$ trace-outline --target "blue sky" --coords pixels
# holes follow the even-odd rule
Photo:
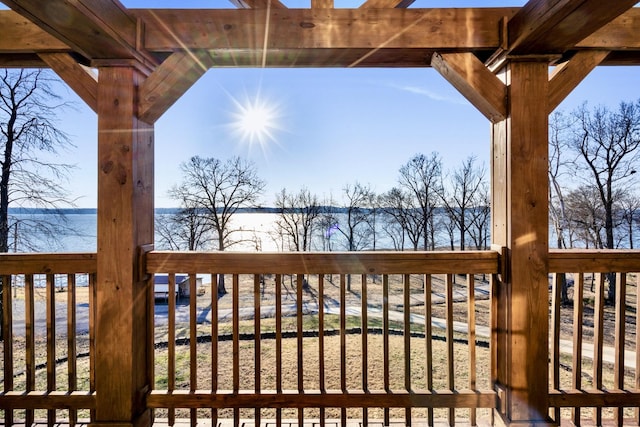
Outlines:
[[[283,188],[296,193],[303,185],[321,198],[332,196],[339,200],[343,186],[357,182],[370,185],[378,193],[386,191],[396,184],[399,168],[417,153],[440,152],[446,171],[455,168],[468,156],[475,155],[489,167],[489,122],[433,69],[210,69],[155,125],[156,187],[156,207],[175,206],[175,202],[167,198],[167,190],[180,181],[179,164],[194,155],[225,159],[237,155],[252,161],[257,165],[259,176],[268,183],[262,202],[266,206],[272,203],[274,194]],[[95,207],[97,182],[97,116],[70,91],[68,97],[76,102],[76,109],[61,116],[61,127],[70,134],[76,147],[69,155],[77,166],[70,177],[69,188],[79,207]],[[587,100],[591,106],[606,105],[615,108],[620,101],[637,101],[640,97],[640,74],[637,67],[598,67],[558,108],[568,112]],[[271,136],[264,145],[250,143],[233,129],[233,123],[238,121],[238,104],[245,105],[257,99],[276,110],[270,128]],[[417,1],[413,7],[473,6],[474,1]],[[526,2],[482,1],[483,6],[520,6]],[[336,1],[336,7],[352,7],[360,4],[362,0]],[[180,4],[184,7],[211,7],[211,1],[207,0],[208,6],[196,1]],[[308,7],[309,1],[284,1],[291,7]],[[147,6],[141,1],[123,1],[129,7]],[[157,7],[167,7],[176,2],[156,2]]]
[[[279,190],[297,191],[304,185],[320,197],[339,196],[345,184],[369,183],[376,192],[388,191],[396,182],[399,168],[416,153],[440,152],[446,169],[456,168],[468,155],[474,155],[488,166],[490,123],[434,70],[426,69],[222,69],[208,71],[155,125],[156,157],[156,206],[161,207],[174,206],[174,202],[166,197],[167,189],[180,181],[179,164],[194,155],[225,159],[236,155],[253,161],[257,166],[259,175],[268,183],[263,202],[268,205]],[[95,207],[97,174],[96,169],[97,119],[95,114],[77,99],[77,111],[66,113],[61,126],[71,135],[76,146],[73,157],[78,159],[70,184],[79,206]],[[637,101],[640,97],[640,74],[637,67],[598,67],[558,108],[568,112],[586,101],[592,106],[605,105],[615,109],[620,101]],[[257,97],[277,109],[266,145],[250,143],[233,129],[233,123],[237,122],[238,103],[253,102]]]

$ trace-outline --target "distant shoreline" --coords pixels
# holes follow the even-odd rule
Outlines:
[[[67,208],[55,209],[35,208],[9,207],[9,215],[43,215],[52,214],[75,215],[80,215],[84,214],[93,215],[97,215],[97,208]],[[261,213],[274,214],[281,213],[281,209],[273,207],[242,207],[237,209],[237,213]],[[155,208],[155,214],[173,214],[178,212],[180,208]],[[345,212],[346,208],[331,206],[324,206],[320,207],[326,212],[337,213]]]

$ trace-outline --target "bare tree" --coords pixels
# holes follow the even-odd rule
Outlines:
[[[600,199],[597,195],[598,191],[594,186],[581,186],[576,189],[569,192],[566,197],[566,207],[570,226],[575,230],[576,238],[582,241],[585,248],[593,248],[600,249],[604,248],[604,240],[603,236],[605,227],[604,220],[604,209]]]
[[[343,208],[345,215],[341,215],[337,230],[341,234],[345,240],[345,245],[347,250],[352,251],[362,250],[370,244],[372,231],[369,216],[369,211],[367,203],[371,200],[372,191],[369,187],[356,182],[355,186],[347,184],[343,189],[343,194],[345,201]]]
[[[60,209],[65,206],[74,206],[63,187],[72,164],[56,163],[50,159],[72,146],[68,137],[58,126],[56,116],[63,108],[70,106],[52,89],[57,81],[45,70],[5,70],[0,71],[0,252],[7,252],[11,249],[19,251],[20,245],[26,249],[34,249],[34,243],[26,237],[32,235],[44,236],[54,239],[62,233],[70,230]],[[11,217],[9,208],[22,206],[51,209],[55,215],[26,218]],[[2,290],[5,284],[0,284],[0,318],[2,315]]]
[[[476,198],[477,204],[472,208],[471,215],[471,224],[469,228],[469,235],[473,242],[477,250],[484,250],[488,249],[488,243],[490,240],[490,227],[491,215],[490,194],[486,182],[479,190],[478,197]]]
[[[572,146],[579,155],[580,162],[586,167],[588,179],[595,186],[596,194],[602,204],[604,216],[604,230],[605,234],[604,247],[611,250],[615,247],[614,230],[614,206],[616,202],[616,190],[620,190],[629,185],[631,176],[636,172],[640,158],[640,101],[636,103],[621,102],[617,111],[612,111],[602,106],[589,111],[585,104],[574,112],[577,121]],[[608,301],[615,301],[615,274],[609,274]]]
[[[314,226],[320,217],[321,209],[316,195],[312,195],[308,189],[303,188],[296,194],[287,193],[286,189],[282,189],[280,193],[276,194],[275,204],[278,211],[278,218],[276,221],[276,226],[280,234],[289,238],[290,242],[290,248],[296,251],[307,251],[311,249],[311,244]]]
[[[419,209],[419,213],[421,217],[420,223],[422,224],[423,249],[435,249],[435,236],[434,215],[438,198],[442,183],[441,178],[442,169],[441,160],[438,153],[433,152],[429,158],[423,154],[417,154],[404,165],[400,169],[399,185],[410,192],[415,199],[415,203]]]
[[[373,198],[372,191],[368,185],[366,186],[356,182],[353,186],[348,184],[343,188],[343,195],[345,202],[343,207],[344,213],[340,215],[337,230],[342,235],[345,240],[345,246],[348,251],[355,251],[364,249],[371,244],[372,230],[369,214],[370,216],[370,211],[368,203]],[[351,276],[347,275],[347,290],[351,291]]]
[[[320,207],[320,215],[318,218],[318,228],[316,232],[320,239],[321,244],[320,249],[328,252],[332,251],[334,246],[333,244],[334,240],[333,237],[338,231],[338,224],[340,220],[337,212],[334,206],[335,202],[330,195],[329,198],[324,201]]]
[[[410,241],[414,250],[418,250],[420,243],[423,242],[423,235],[425,228],[423,222],[424,218],[419,208],[414,204],[416,200],[409,191],[398,187],[395,187],[380,196],[383,215],[385,219],[385,230],[394,243],[397,249],[404,250],[405,237]]]
[[[466,237],[473,222],[474,208],[485,202],[479,198],[482,189],[485,184],[485,170],[484,166],[476,167],[476,156],[469,156],[463,163],[459,169],[454,170],[449,183],[450,187],[448,192],[443,184],[440,188],[439,194],[443,203],[449,219],[454,222],[459,233],[459,246],[460,250],[466,250]]]
[[[155,223],[155,230],[158,237],[158,246],[173,250],[187,250],[191,251],[200,250],[207,250],[211,248],[211,242],[213,237],[213,225],[202,208],[194,204],[196,202],[191,199],[189,191],[183,186],[178,187],[176,186],[169,191],[169,197],[179,202],[180,205],[176,212],[164,214],[156,214]]]
[[[550,183],[549,190],[549,211],[550,219],[556,235],[556,241],[557,247],[561,249],[571,247],[567,242],[567,238],[565,234],[568,230],[568,222],[562,180],[569,172],[570,159],[561,155],[570,148],[567,146],[568,142],[567,133],[571,128],[571,124],[568,117],[564,116],[561,112],[556,112],[551,116],[549,126],[550,130],[549,135],[549,179]]]
[[[633,193],[629,192],[618,200],[618,207],[619,221],[621,225],[624,225],[624,229],[628,244],[627,245],[629,249],[634,249],[635,234],[634,233],[635,225],[640,223],[640,198],[637,193]]]
[[[243,160],[238,157],[234,157],[224,162],[215,158],[203,158],[195,155],[188,161],[181,164],[181,171],[183,175],[183,182],[173,190],[179,193],[185,204],[202,212],[206,217],[217,238],[217,249],[223,251],[236,242],[231,237],[235,230],[231,226],[231,219],[240,207],[254,206],[265,185],[263,181],[258,177],[256,168],[254,164]],[[222,295],[226,293],[222,274],[218,284],[218,294]]]

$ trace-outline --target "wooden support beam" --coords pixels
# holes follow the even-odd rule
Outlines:
[[[148,320],[151,283],[139,277],[139,248],[154,241],[153,185],[154,137],[153,127],[136,118],[137,90],[143,78],[134,67],[105,67],[99,69],[98,106],[98,142],[97,293],[95,327],[95,364],[96,408],[94,426],[128,427],[151,424],[151,415],[143,400],[152,382],[147,351],[154,351],[148,347],[150,330]]]
[[[139,29],[137,20],[130,16],[126,8],[117,0],[89,0],[71,2],[63,0],[48,0],[45,8],[40,0],[2,0],[5,4],[37,25],[42,29],[87,58],[93,59],[108,60],[128,60],[137,62],[140,66],[150,68],[157,64],[157,60],[151,55],[139,46]]]
[[[282,3],[278,0],[230,0],[230,2],[240,9],[265,9],[269,8],[286,9],[287,7]]]
[[[509,88],[508,105],[508,118],[492,126],[492,244],[505,249],[502,261],[506,266],[495,296],[498,301],[496,317],[497,321],[498,361],[501,367],[497,372],[496,386],[504,391],[504,411],[498,411],[506,425],[548,425],[548,341],[549,337],[548,278],[548,118],[547,109],[548,87],[548,66],[546,62],[513,61],[501,72]]]
[[[174,53],[168,58],[145,80],[140,89],[140,101],[138,115],[140,119],[148,123],[153,123],[191,87],[211,66],[211,59],[207,52],[196,51],[196,52],[179,51]]]
[[[144,41],[145,47],[151,51],[173,52],[177,49],[224,49],[232,56],[237,50],[250,49],[271,49],[284,52],[288,49],[372,49],[387,48],[410,49],[428,48],[436,50],[491,50],[500,45],[499,23],[505,16],[509,17],[516,13],[516,8],[397,9],[345,9],[337,8],[324,10],[320,13],[314,9],[301,9],[271,10],[269,16],[265,9],[247,10],[228,9],[224,10],[154,9],[131,10],[132,14],[146,23]],[[460,31],[461,26],[469,31]]]
[[[634,6],[638,0],[620,0],[613,2],[604,2],[600,0],[529,0],[508,23],[509,37],[509,49],[511,55],[522,55],[560,53],[564,52]]]
[[[362,8],[376,8],[380,9],[389,8],[406,8],[413,4],[415,0],[368,0],[359,7]]]
[[[610,51],[579,51],[569,60],[557,66],[553,71],[550,77],[549,88],[548,113],[553,112],[558,106],[593,69],[605,60]]]
[[[63,51],[69,49],[68,45],[62,42],[13,10],[0,10],[0,52],[34,52],[42,49]]]
[[[334,0],[311,0],[311,8],[314,9],[330,9],[334,8]]]
[[[98,78],[96,74],[90,69],[77,63],[68,53],[42,53],[38,55],[55,73],[71,87],[74,91],[94,112],[98,112],[97,102]]]
[[[440,54],[436,53],[432,56],[431,65],[483,114],[493,123],[503,120],[507,117],[506,102],[506,85],[486,68],[484,64],[474,55],[470,53],[454,53]]]

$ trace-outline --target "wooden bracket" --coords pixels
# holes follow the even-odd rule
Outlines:
[[[146,263],[148,253],[154,250],[154,244],[146,244],[137,247],[137,253],[138,267],[136,277],[136,283],[147,281],[151,278],[151,274],[147,272]]]

